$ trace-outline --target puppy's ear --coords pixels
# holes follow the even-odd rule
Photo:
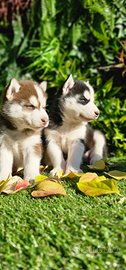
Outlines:
[[[20,86],[18,82],[15,78],[12,78],[10,81],[9,85],[6,92],[6,97],[8,100],[12,100],[16,92],[17,94],[18,90],[19,92]]]
[[[47,81],[43,81],[39,84],[40,88],[42,88],[44,92],[46,91],[47,87]]]
[[[66,81],[63,86],[63,95],[65,95],[69,92],[69,88],[70,90],[74,85],[74,81],[71,73],[70,75]]]

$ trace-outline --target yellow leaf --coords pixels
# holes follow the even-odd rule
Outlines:
[[[50,181],[44,181],[40,183],[37,187],[38,190],[32,192],[31,195],[34,197],[43,197],[51,195],[61,194],[63,195],[67,195],[65,190],[63,186],[58,183],[57,183]]]
[[[8,182],[9,180],[10,175],[9,174],[8,178],[0,182],[0,193],[1,193]]]
[[[93,164],[91,165],[87,165],[90,169],[95,170],[104,170],[105,168],[105,162],[103,160],[99,160],[97,161]]]
[[[111,179],[103,181],[98,182],[98,181],[94,179],[95,180],[93,180],[89,182],[81,182],[77,183],[77,185],[80,191],[81,191],[87,195],[95,197],[94,196],[104,195],[103,194],[115,193],[119,194],[119,192],[116,186],[116,181],[113,179]]]
[[[73,178],[78,174],[73,173],[75,172],[70,171],[69,173],[63,175],[61,178]]]
[[[94,182],[99,182],[107,180],[105,176],[98,176],[92,180],[96,181]]]
[[[86,182],[91,181],[98,176],[97,175],[96,173],[92,173],[88,172],[83,174],[82,175],[79,180],[79,182]]]
[[[75,176],[76,176],[80,177],[84,175],[84,173],[77,173],[73,172]]]
[[[64,172],[58,169],[57,168],[58,178],[61,178],[64,174]]]
[[[39,175],[35,177],[35,183],[40,182],[38,181],[43,181],[49,177],[44,175],[43,175]]]
[[[112,177],[118,180],[123,180],[121,179],[126,178],[126,172],[119,171],[117,170],[112,170],[114,171],[110,171],[109,173],[104,172],[111,177]]]
[[[77,173],[70,171],[70,172],[66,174],[62,171],[58,169],[57,168],[58,178],[66,178],[64,177],[69,178],[74,178],[75,176],[79,176],[79,177],[83,175],[83,173]]]

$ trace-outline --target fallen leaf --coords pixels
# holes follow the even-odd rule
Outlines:
[[[1,184],[3,182],[3,185],[1,190],[0,188],[0,192],[4,192],[5,193],[10,194],[14,192],[17,185],[20,181],[23,181],[21,180],[23,179],[18,176],[12,176],[10,173],[8,177],[5,181],[4,179],[4,182],[2,180]]]
[[[58,178],[61,178],[64,174],[64,172],[58,169],[57,170]]]
[[[60,178],[54,177],[49,177],[44,180],[45,181],[51,181],[61,184],[61,182],[62,182]]]
[[[86,182],[91,181],[98,176],[96,173],[92,173],[88,172],[86,173],[85,173],[80,177],[79,182]]]
[[[65,190],[63,186],[61,184],[50,181],[44,181],[40,183],[37,187],[38,190],[33,191],[31,194],[33,197],[44,197],[46,196],[59,194],[63,195],[67,195]]]
[[[104,170],[106,166],[104,161],[103,160],[100,160],[96,161],[94,164],[90,165],[86,165],[92,170]]]
[[[40,175],[47,167],[48,169],[48,164],[47,166],[40,165],[39,170]]]
[[[121,179],[126,178],[126,172],[118,171],[119,170],[114,170],[112,171],[111,171],[108,173],[105,172],[105,174],[109,175],[109,176],[114,178],[118,180],[123,180]]]
[[[38,181],[43,181],[49,177],[44,175],[43,175],[39,175],[35,177],[35,183],[40,182]]]
[[[0,192],[1,194],[4,188],[8,182],[9,181],[9,177],[6,179],[1,181],[0,184]]]
[[[75,172],[70,171],[70,172],[66,174],[62,174],[64,175],[60,178],[73,178],[79,174],[73,173]]]
[[[95,180],[93,180],[89,182],[78,182],[77,185],[80,191],[81,191],[87,195],[95,197],[93,196],[97,196],[105,194],[114,193],[120,194],[119,193],[118,189],[116,185],[116,180],[112,179],[107,180],[103,181],[98,181],[94,179]]]
[[[105,176],[98,176],[91,181],[95,180],[93,181],[97,182],[106,181],[107,180]]]
[[[29,181],[25,180],[21,180],[16,186],[15,190],[18,190],[19,189],[27,186],[31,184],[29,184]]]

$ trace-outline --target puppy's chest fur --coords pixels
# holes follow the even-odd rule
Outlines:
[[[31,148],[31,155],[33,151],[34,153],[37,146],[38,144],[40,149],[41,149],[40,144],[41,143],[40,136],[40,131],[35,131],[28,129],[20,130],[11,128],[11,129],[8,128],[6,120],[4,122],[2,119],[1,123],[0,134],[0,147],[4,149],[4,151],[8,150],[6,151],[10,152],[10,150],[13,154],[13,165],[17,167],[23,167],[23,156],[26,154],[27,150]],[[5,151],[5,155],[6,155],[6,153]]]
[[[82,124],[76,125],[71,125],[64,123],[63,124],[63,125],[58,127],[54,130],[49,128],[44,130],[45,135],[47,139],[47,141],[54,140],[54,141],[56,140],[58,145],[61,147],[62,151],[66,154],[68,151],[68,149],[72,144],[75,141],[83,140],[86,135],[86,131],[87,131],[86,125]]]

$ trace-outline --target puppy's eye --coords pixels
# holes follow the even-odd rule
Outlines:
[[[83,106],[84,105],[86,104],[90,101],[87,99],[83,96],[79,98],[79,104],[80,102]]]
[[[26,104],[23,106],[29,109],[34,109],[36,107],[34,105],[30,104]]]
[[[85,102],[88,100],[84,97],[82,97],[81,96],[80,101]]]

